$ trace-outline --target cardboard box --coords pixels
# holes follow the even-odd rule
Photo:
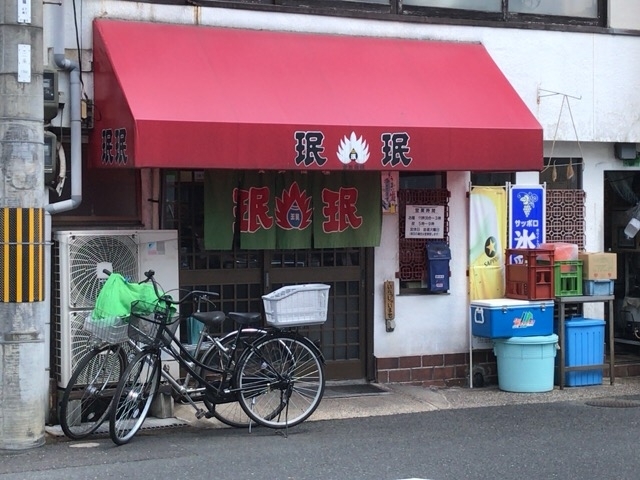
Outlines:
[[[612,280],[617,278],[617,255],[614,253],[606,253],[602,252],[598,253],[593,253],[579,252],[579,258],[583,263],[583,279],[590,280]]]

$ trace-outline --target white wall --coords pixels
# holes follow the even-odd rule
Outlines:
[[[386,333],[383,303],[383,281],[394,279],[398,266],[398,215],[385,215],[383,222],[383,233],[380,247],[375,249],[375,276],[374,356],[380,357],[461,352],[467,348],[468,342],[468,280],[466,274],[468,259],[468,238],[466,232],[466,226],[468,222],[468,200],[466,196],[470,179],[469,172],[450,172],[447,177],[447,186],[451,193],[449,208],[451,263],[450,292],[446,294],[430,295],[398,295],[398,284],[396,280],[395,331]]]
[[[640,37],[589,33],[573,33],[520,29],[417,24],[343,18],[185,6],[154,5],[111,0],[86,0],[79,11],[83,15],[78,20],[82,49],[86,50],[83,60],[84,70],[90,69],[91,23],[95,17],[232,27],[337,34],[411,38],[482,43],[543,126],[545,140],[575,140],[576,136],[583,141],[623,142],[640,143],[640,96],[637,92],[640,85]],[[70,2],[66,2],[65,45],[71,58],[75,57],[76,46],[73,16]],[[562,95],[540,96],[539,88],[570,95],[579,99],[569,99],[576,128],[575,132],[567,107],[561,112]],[[45,3],[44,47],[52,46],[51,9],[57,7]],[[89,98],[92,90],[91,76],[87,73],[83,78]]]

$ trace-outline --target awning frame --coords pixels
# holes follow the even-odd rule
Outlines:
[[[386,38],[306,34],[122,21],[94,19],[94,90],[97,116],[91,138],[92,164],[100,167],[260,169],[289,170],[511,171],[540,171],[543,167],[542,128],[482,44]]]

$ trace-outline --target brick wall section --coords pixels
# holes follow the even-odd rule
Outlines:
[[[468,370],[469,366],[468,353],[429,355],[388,358],[376,358],[376,381],[383,384],[388,383],[404,383],[414,385],[444,387],[460,386],[461,387],[469,387]],[[475,350],[473,353],[474,387],[498,385],[497,370],[497,360],[492,350]],[[640,363],[624,363],[618,360],[615,367],[615,374],[616,378],[640,376]],[[608,366],[603,371],[604,376],[608,376],[609,372]]]
[[[457,354],[421,355],[404,357],[376,358],[376,380],[380,383],[404,383],[414,385],[443,387],[462,386],[469,386],[469,353],[459,353]],[[491,385],[497,385],[497,370],[496,359],[492,350],[478,350],[473,352],[474,386]]]
[[[631,364],[619,364],[615,365],[614,369],[614,373],[617,378],[627,377],[640,376],[640,364],[636,363]],[[603,370],[603,374],[608,377],[609,371],[608,367]]]

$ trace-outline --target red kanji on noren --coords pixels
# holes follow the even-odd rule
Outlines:
[[[349,228],[358,229],[362,224],[362,217],[357,214],[357,209],[356,204],[358,196],[358,190],[355,188],[340,188],[337,192],[327,189],[323,189],[322,193],[323,207],[322,211],[325,219],[323,222],[323,230],[325,233],[342,232]]]
[[[240,231],[244,233],[253,233],[257,231],[261,228],[268,229],[272,227],[274,222],[273,218],[269,213],[270,188],[266,187],[252,187],[248,189],[238,189],[237,196],[238,206],[240,210]]]

